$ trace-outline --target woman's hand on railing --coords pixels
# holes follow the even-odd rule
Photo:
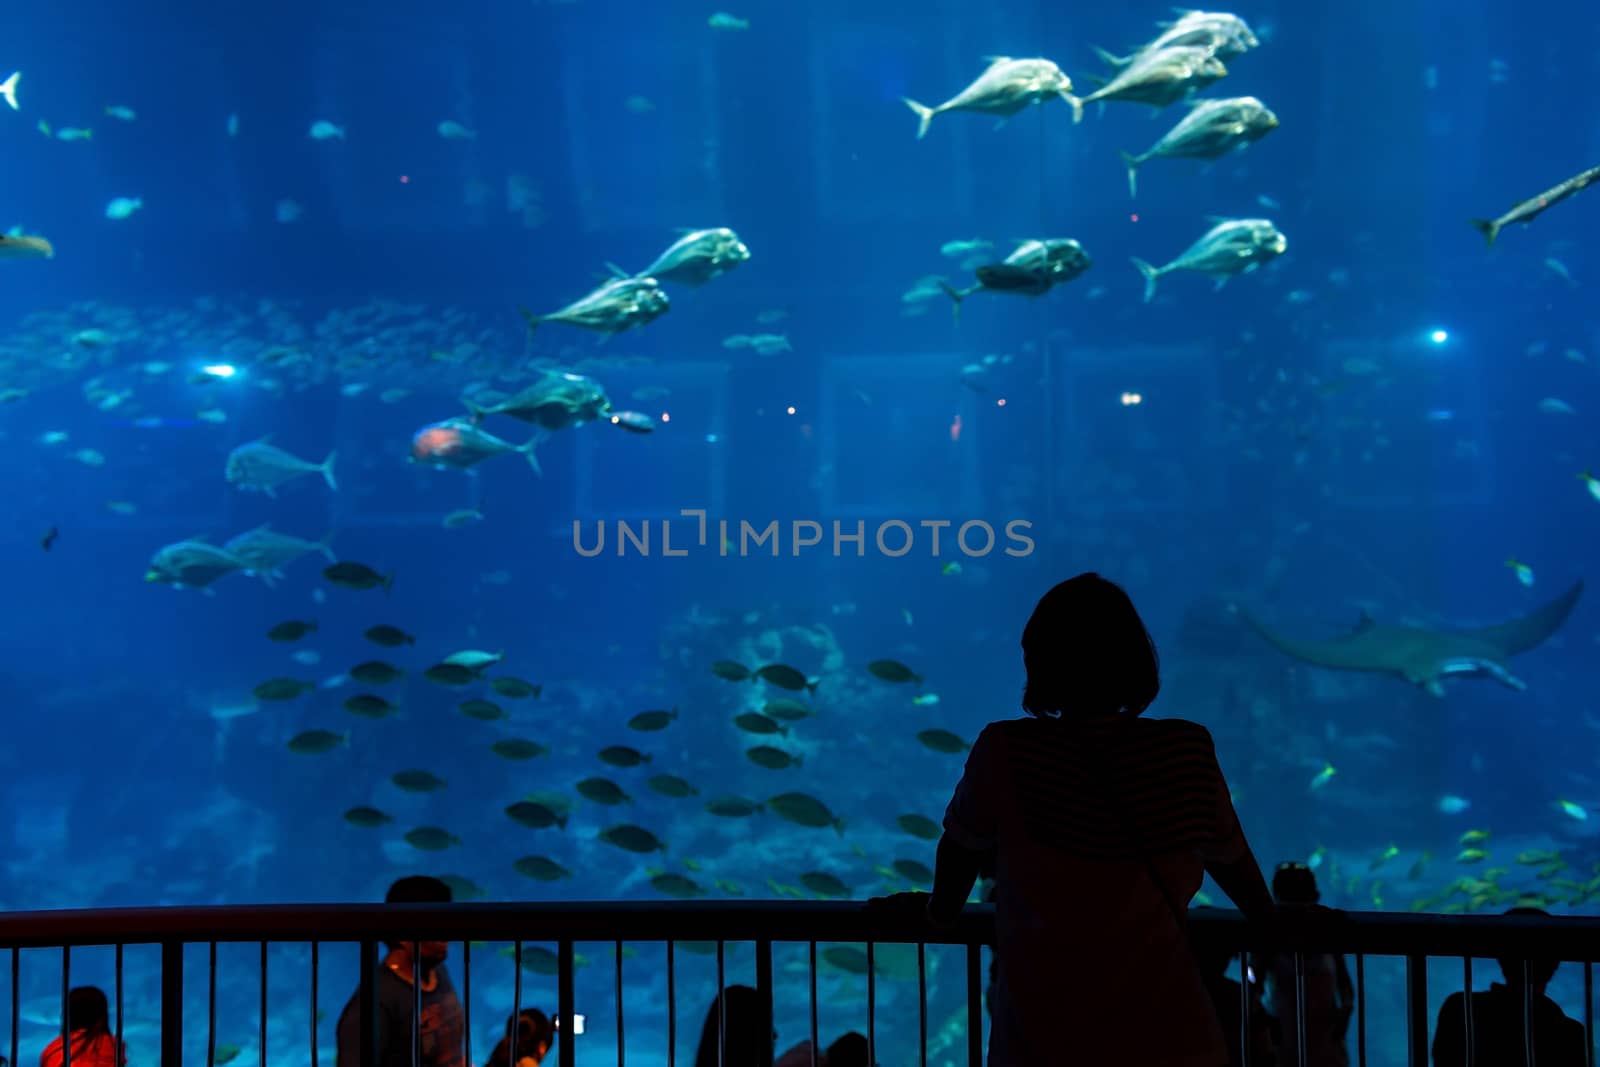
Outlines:
[[[866,902],[866,913],[892,920],[921,920],[938,929],[947,930],[954,926],[953,922],[940,922],[931,909],[932,895],[924,891],[908,891],[870,898]]]

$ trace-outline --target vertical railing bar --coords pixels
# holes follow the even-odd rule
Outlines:
[[[518,1059],[518,1047],[520,1043],[520,1001],[522,989],[522,942],[519,937],[514,943],[514,962],[513,1027],[509,1036],[508,1065],[515,1065]]]
[[[968,1011],[968,1067],[981,1067],[983,1058],[981,989],[981,942],[968,942],[967,947],[967,959],[966,964]]]
[[[217,960],[217,942],[211,940],[209,944],[208,963],[208,1030],[206,1067],[215,1067],[216,1023],[216,982]]]
[[[259,1067],[267,1067],[268,986],[268,942],[263,940],[260,945],[260,1008]]]
[[[1584,964],[1584,989],[1585,1067],[1595,1067],[1594,1060],[1593,1035],[1593,1012],[1592,1008],[1593,992],[1593,963],[1587,960]]]
[[[726,1030],[725,975],[724,943],[720,938],[717,942],[716,962],[717,966],[717,993],[716,998],[718,1019],[717,1062],[718,1067],[726,1067],[725,1058]]]
[[[1473,988],[1471,955],[1463,955],[1463,1014],[1465,1067],[1475,1067],[1475,1048],[1472,1004]]]
[[[624,1037],[623,976],[623,953],[624,943],[618,939],[615,944],[615,986],[616,1008],[617,1067],[624,1067],[625,1042]]]
[[[1306,971],[1307,961],[1304,953],[1298,950],[1293,955],[1294,1002],[1296,1007],[1296,1067],[1309,1067],[1309,1058],[1306,1019]]]
[[[773,1005],[771,941],[762,940],[755,943],[755,962],[757,1001],[763,1014],[770,1033],[775,1033],[775,1016]],[[758,1042],[756,1067],[772,1067],[772,1060],[775,1053],[774,1042],[769,1040]]]
[[[20,949],[14,945],[11,949],[10,985],[11,999],[10,1018],[11,1022],[9,1063],[17,1064],[19,1052],[20,970]]]
[[[819,1017],[817,995],[817,942],[812,940],[809,944],[809,982],[811,1067],[818,1067]]]
[[[60,1029],[63,1055],[62,1067],[71,1067],[70,1028],[69,1010],[70,1004],[70,946],[62,945],[61,989],[61,1014]]]
[[[676,1040],[675,1007],[674,942],[669,938],[666,943],[667,985],[667,1024],[668,1032],[667,1067],[675,1067],[675,1044]]]
[[[573,1008],[574,994],[574,949],[571,940],[564,940],[558,943],[558,1006],[562,1036],[559,1042],[559,1067],[575,1067],[575,1052]]]
[[[311,1045],[310,1054],[311,1067],[318,1067],[318,1022],[319,942],[313,940],[310,945],[310,965],[311,969],[310,984],[309,1024]]]
[[[163,1067],[181,1067],[183,1043],[183,987],[184,941],[162,942],[161,995],[161,1051],[160,1062]]]
[[[1356,953],[1356,973],[1358,1060],[1358,1067],[1367,1067],[1364,965],[1364,954]]]
[[[471,974],[470,961],[471,943],[470,939],[462,942],[462,963],[463,985],[462,1001],[463,1017],[464,1061],[468,1064],[472,1064],[471,1051],[472,1030],[470,1022],[471,1004]]]
[[[359,1040],[361,1052],[360,1063],[364,1065],[377,1064],[378,1031],[380,1023],[376,1001],[376,973],[378,962],[376,942],[362,941],[360,948],[360,965],[361,971],[358,988],[360,1028],[361,1032]]]
[[[867,1033],[868,1047],[868,1064],[876,1063],[875,1048],[875,960],[874,943],[869,940],[866,944],[867,972],[867,995],[868,1029]]]
[[[1429,1054],[1426,982],[1426,955],[1411,954],[1406,957],[1406,1001],[1408,1061],[1411,1067],[1428,1067]]]
[[[1251,1021],[1250,1017],[1251,999],[1251,970],[1249,949],[1247,945],[1239,951],[1240,993],[1240,1028],[1239,1033],[1240,1067],[1251,1067]]]
[[[919,1010],[919,1067],[927,1067],[927,1010],[926,987],[926,944],[918,941],[917,948],[918,978]]]
[[[412,1000],[413,1011],[411,1021],[411,1067],[422,1067],[420,1030],[421,1014],[421,953],[419,940],[410,941],[411,951]]]
[[[124,979],[124,945],[119,942],[115,947],[114,972],[114,990],[116,1019],[114,1055],[116,1061],[119,1065],[122,1059],[123,1041]]]

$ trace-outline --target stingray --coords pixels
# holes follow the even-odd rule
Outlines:
[[[1275,649],[1296,659],[1333,670],[1395,674],[1437,696],[1443,696],[1443,679],[1456,676],[1490,677],[1516,690],[1526,690],[1526,683],[1511,673],[1508,660],[1543,643],[1562,626],[1584,589],[1581,579],[1561,596],[1523,616],[1497,625],[1469,630],[1441,630],[1376,622],[1364,612],[1356,627],[1344,636],[1326,640],[1296,640],[1279,635],[1241,608],[1242,618]]]

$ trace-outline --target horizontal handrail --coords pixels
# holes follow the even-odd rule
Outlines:
[[[911,915],[875,912],[859,901],[741,901],[401,904],[322,904],[53,910],[0,914],[0,948],[20,948],[182,942],[441,940],[448,941],[729,941],[990,943],[994,940],[993,905],[968,905],[952,928],[940,931]],[[1480,916],[1352,912],[1310,931],[1283,937],[1279,948],[1402,956],[1544,957],[1572,961],[1600,961],[1600,917]],[[1232,910],[1203,908],[1189,911],[1191,929],[1239,946],[1254,940],[1243,918]]]

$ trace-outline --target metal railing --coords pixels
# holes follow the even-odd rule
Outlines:
[[[617,1064],[624,1064],[623,967],[625,943],[666,943],[667,1067],[674,1065],[676,996],[673,943],[715,943],[717,990],[725,989],[725,945],[750,942],[755,948],[755,989],[772,1016],[774,944],[809,945],[810,1036],[814,1066],[818,1052],[817,945],[864,942],[869,1063],[878,1061],[875,944],[915,944],[918,991],[919,1067],[929,1064],[927,945],[965,948],[965,1060],[972,1067],[983,1063],[983,946],[994,941],[993,907],[968,905],[953,929],[938,932],[911,918],[892,918],[867,911],[860,902],[697,902],[669,903],[338,905],[72,910],[0,914],[0,961],[10,950],[10,1063],[19,1064],[18,1027],[22,951],[59,948],[63,1049],[70,1057],[65,1005],[71,983],[73,949],[104,945],[115,948],[115,1037],[122,1044],[125,947],[160,946],[160,1065],[182,1067],[184,1031],[184,948],[189,945],[209,945],[206,1067],[217,1067],[217,945],[259,945],[259,1063],[268,1065],[268,946],[287,943],[310,945],[310,1064],[318,1067],[318,951],[326,943],[360,943],[361,1063],[374,1063],[378,1022],[376,982],[380,943],[443,941],[461,944],[460,973],[470,1063],[472,943],[511,942],[514,968],[513,1019],[521,1009],[524,943],[554,943],[558,1033],[574,1034],[574,945],[590,942],[615,944]],[[1547,959],[1581,963],[1587,1064],[1593,1067],[1592,960],[1600,959],[1600,918],[1354,914],[1332,926],[1283,940],[1276,949],[1294,953],[1295,995],[1303,1007],[1306,952],[1354,955],[1356,1065],[1366,1067],[1368,1038],[1367,957],[1398,957],[1404,960],[1405,1058],[1414,1067],[1429,1063],[1428,959],[1452,956],[1462,961],[1462,989],[1472,986],[1472,959]],[[1239,951],[1251,951],[1252,932],[1237,913],[1204,909],[1191,913],[1190,935]],[[1241,983],[1242,1045],[1248,1058],[1252,995],[1249,983]],[[559,1067],[576,1067],[576,1043],[566,1038],[555,1049]],[[1465,1012],[1467,1062],[1473,1055],[1472,1012]],[[414,981],[414,1021],[422,991]]]

